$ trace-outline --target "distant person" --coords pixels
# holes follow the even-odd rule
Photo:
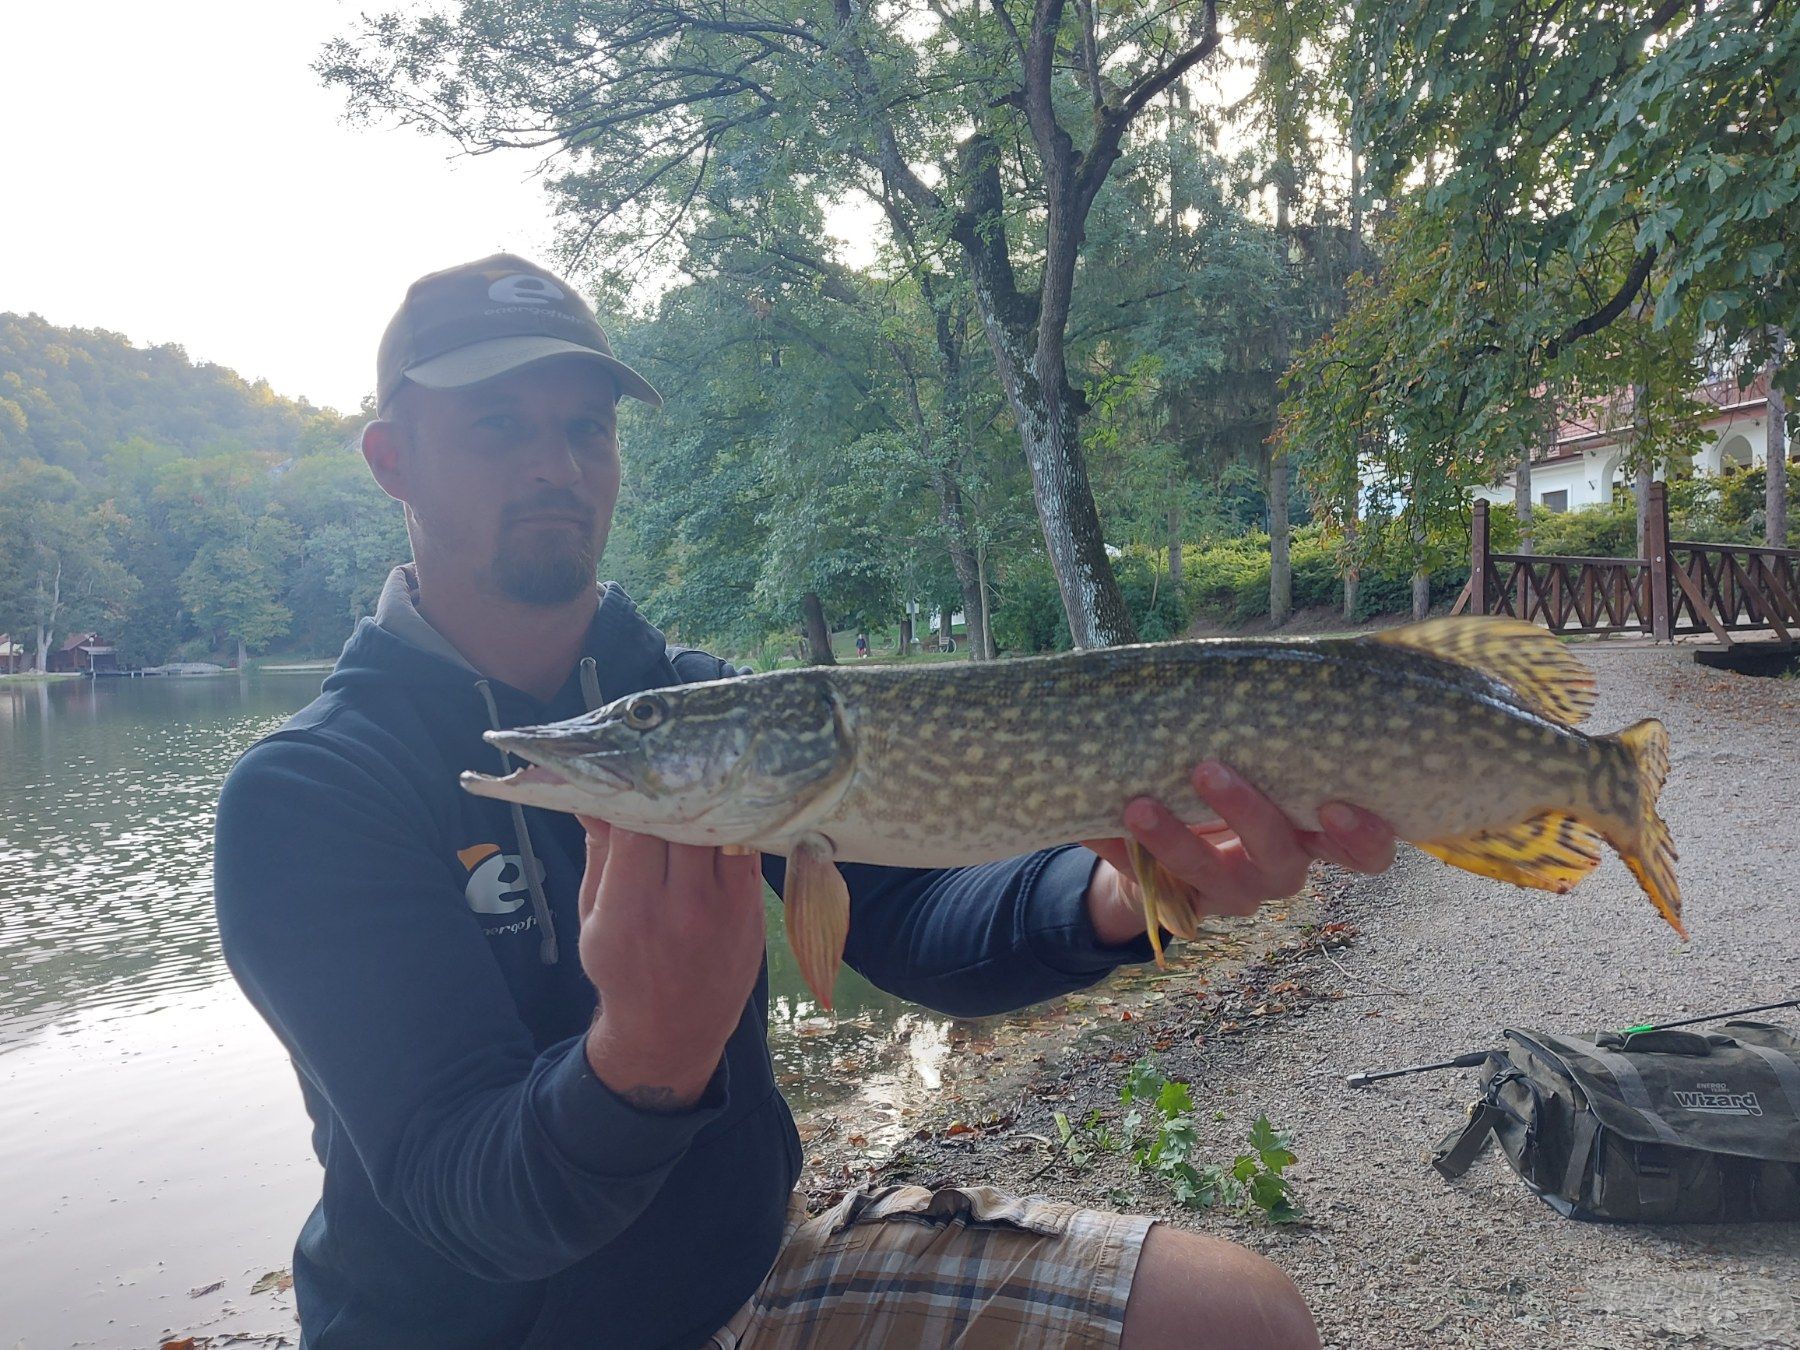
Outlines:
[[[858,632],[855,643],[857,654],[860,658],[866,659],[869,655],[869,639],[867,634]]]
[[[414,559],[389,575],[374,617],[360,621],[318,699],[242,756],[225,783],[217,814],[215,894],[224,951],[237,980],[292,1054],[324,1173],[322,1198],[301,1231],[292,1266],[306,1350],[456,1350],[460,1347],[1105,1346],[1291,1350],[1318,1344],[1307,1310],[1286,1277],[1259,1256],[1164,1224],[977,1188],[858,1191],[812,1220],[793,1198],[803,1154],[768,1048],[763,880],[781,888],[784,862],[677,844],[462,792],[458,772],[501,767],[483,731],[566,718],[645,688],[738,674],[705,652],[669,647],[616,585],[595,582],[621,482],[614,406],[621,396],[660,403],[647,381],[614,357],[593,316],[568,283],[520,258],[501,254],[419,279],[379,344],[377,408],[361,446],[378,484],[403,505]],[[1133,887],[1111,863],[1076,845],[988,866],[927,872],[846,866],[855,911],[846,959],[880,987],[950,1013],[996,1013],[1081,988],[1149,952]],[[1241,914],[1297,888],[1309,859],[1324,852],[1374,871],[1391,861],[1392,835],[1370,816],[1330,838],[1301,834],[1244,781],[1212,766],[1196,780],[1237,836],[1197,835],[1152,801],[1133,804],[1134,830],[1208,912]]]

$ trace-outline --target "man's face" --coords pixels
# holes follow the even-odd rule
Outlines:
[[[549,359],[467,389],[437,391],[409,385],[390,417],[402,427],[403,484],[398,494],[407,504],[416,533],[415,552],[428,556],[437,570],[453,567],[482,588],[525,604],[550,606],[567,602],[593,587],[618,494],[620,474],[616,428],[616,385],[602,367],[579,357]]]

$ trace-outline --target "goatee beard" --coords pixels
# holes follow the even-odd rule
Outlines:
[[[528,605],[549,607],[566,603],[594,590],[597,576],[597,552],[590,540],[573,541],[565,535],[562,539],[542,540],[534,548],[503,551],[496,560],[494,572],[499,589],[510,598]]]

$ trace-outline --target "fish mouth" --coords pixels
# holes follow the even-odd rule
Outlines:
[[[634,781],[630,774],[608,760],[618,761],[626,759],[630,751],[590,748],[569,739],[508,730],[485,732],[483,737],[507,754],[525,760],[539,772],[553,775],[557,780],[574,786],[614,792],[625,792],[633,789]]]

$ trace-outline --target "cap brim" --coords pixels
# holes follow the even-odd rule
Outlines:
[[[410,367],[403,372],[404,378],[425,388],[437,390],[458,389],[476,385],[552,357],[574,355],[587,358],[606,369],[618,382],[621,392],[659,408],[663,401],[659,393],[629,366],[611,356],[573,342],[549,336],[525,335],[491,339],[465,346]]]

